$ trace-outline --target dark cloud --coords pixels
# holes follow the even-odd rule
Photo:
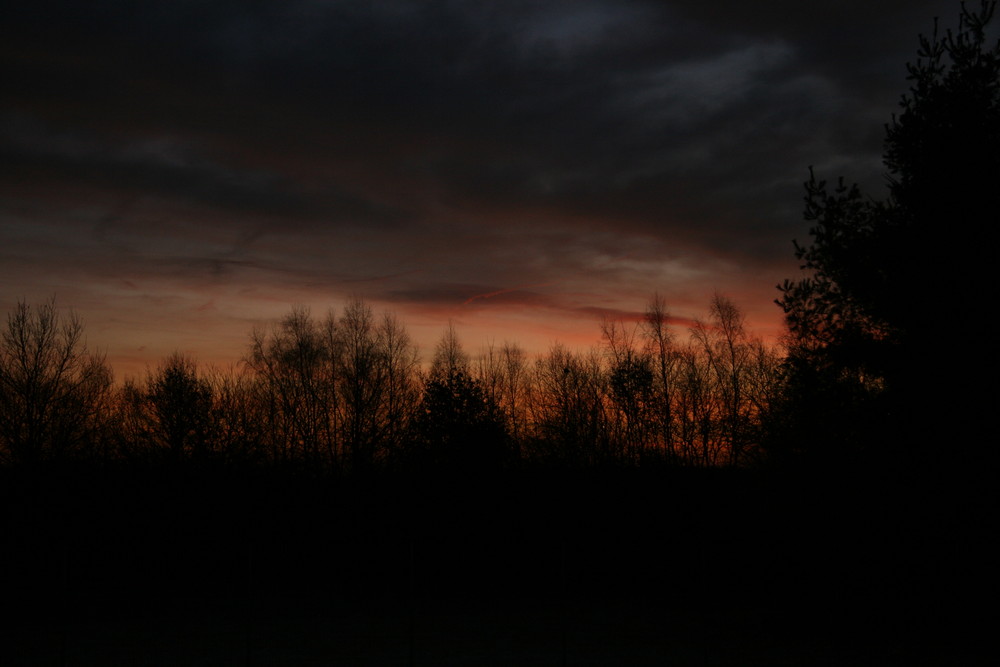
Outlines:
[[[279,175],[231,168],[211,161],[198,151],[173,141],[153,136],[126,144],[112,144],[102,137],[64,132],[49,132],[28,120],[21,122],[8,118],[1,140],[5,142],[0,158],[23,179],[30,178],[50,180],[55,184],[64,183],[145,193],[153,192],[159,195],[231,209],[276,212],[299,216],[306,206],[306,202],[281,183]]]
[[[801,188],[809,164],[831,177],[844,173],[880,195],[882,127],[905,89],[905,62],[915,56],[918,33],[931,31],[935,15],[954,26],[959,4],[950,0],[814,3],[787,0],[514,2],[132,1],[65,2],[38,0],[5,9],[0,44],[0,238],[43,274],[46,252],[27,248],[45,227],[63,238],[48,259],[86,253],[78,266],[99,266],[113,258],[141,275],[143,258],[170,257],[177,270],[234,282],[261,275],[282,276],[278,283],[339,292],[370,281],[374,295],[394,303],[459,304],[478,294],[498,293],[474,306],[559,305],[558,290],[620,298],[646,280],[668,281],[679,296],[694,285],[740,291],[751,274],[770,290],[780,271],[794,270],[789,241],[806,233],[800,214]],[[566,308],[617,308],[596,302]],[[521,288],[558,281],[559,288]]]

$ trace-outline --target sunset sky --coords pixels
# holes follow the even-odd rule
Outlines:
[[[134,373],[176,350],[213,364],[235,362],[245,352],[251,327],[276,320],[298,303],[321,315],[355,295],[396,313],[420,345],[424,359],[450,319],[471,352],[490,339],[516,341],[536,352],[557,340],[583,346],[597,342],[601,315],[633,317],[659,291],[679,323],[704,314],[715,290],[734,298],[758,333],[773,338],[781,329],[775,284],[797,273],[791,239],[807,239],[801,189],[810,164],[826,179],[844,175],[882,197],[882,130],[906,88],[906,62],[915,58],[918,33],[957,23],[958,1],[903,0],[823,2],[734,0],[509,2],[141,1],[33,2],[4,9],[0,38],[0,308],[51,298],[84,317],[90,347],[104,350],[119,373]]]

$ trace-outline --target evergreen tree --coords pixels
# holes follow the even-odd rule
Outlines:
[[[154,437],[176,462],[188,456],[200,457],[205,454],[211,441],[212,390],[208,381],[198,376],[196,364],[193,360],[176,353],[165,360],[155,374],[148,379],[147,395],[151,410]]]
[[[426,383],[415,421],[415,435],[417,442],[417,463],[439,469],[454,469],[467,472],[497,469],[505,463],[508,446],[508,440],[502,412],[488,396],[481,383],[470,375],[468,358],[463,351],[453,328],[449,326],[437,349],[429,378]]]
[[[965,341],[989,350],[988,321],[978,313],[986,293],[991,245],[976,237],[1000,213],[1000,42],[991,43],[987,33],[997,3],[984,1],[975,12],[962,7],[958,30],[921,38],[917,62],[907,65],[910,90],[901,100],[902,111],[886,127],[884,158],[888,180],[888,198],[876,202],[842,180],[832,190],[811,173],[806,186],[805,218],[813,223],[811,246],[795,246],[807,277],[778,286],[789,332],[790,405],[786,416],[809,428],[793,436],[800,440],[826,438],[839,447],[849,442],[882,449],[891,441],[912,449],[919,440],[936,446],[958,440],[974,446],[984,435],[981,428],[988,398],[986,392],[971,389],[983,365],[962,363],[945,352],[946,334],[961,328]],[[995,366],[995,353],[987,351],[986,364]]]

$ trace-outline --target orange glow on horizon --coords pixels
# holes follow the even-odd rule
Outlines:
[[[223,369],[239,364],[248,347],[251,333],[255,327],[267,327],[280,321],[296,301],[256,300],[240,304],[217,300],[193,302],[190,308],[173,314],[167,321],[136,311],[125,317],[108,309],[75,309],[84,321],[89,348],[105,354],[119,381],[129,377],[142,377],[162,359],[176,351],[192,357],[201,365]],[[556,343],[581,352],[602,344],[600,324],[604,317],[638,326],[643,318],[643,311],[593,307],[569,308],[492,303],[489,308],[470,309],[464,305],[390,304],[369,301],[377,318],[383,311],[395,314],[416,345],[422,362],[428,363],[449,322],[454,324],[467,353],[475,359],[487,345],[509,343],[519,344],[532,359],[544,356]],[[750,332],[773,346],[781,332],[780,316],[764,321],[747,311],[747,325]],[[707,305],[700,312],[670,315],[670,326],[679,342],[685,341],[694,319],[706,317]],[[328,304],[315,300],[299,300],[319,319],[332,309],[336,316],[342,304]],[[60,310],[70,310],[69,305],[59,301]]]

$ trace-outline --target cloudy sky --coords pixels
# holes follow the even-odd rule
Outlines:
[[[906,88],[905,63],[915,58],[918,33],[931,31],[935,15],[954,27],[959,2],[940,0],[816,3],[797,0],[486,2],[215,1],[65,2],[35,1],[4,10],[0,53],[0,308],[50,298],[84,316],[90,345],[105,350],[120,372],[132,372],[175,350],[223,364],[241,357],[252,326],[278,318],[299,303],[320,314],[356,295],[397,314],[421,345],[425,356],[450,319],[471,350],[488,340],[513,340],[540,352],[556,339],[575,346],[596,343],[601,315],[633,317],[657,291],[679,322],[703,315],[715,290],[734,298],[759,333],[773,337],[781,329],[775,284],[797,273],[790,240],[808,238],[800,207],[809,164],[825,177],[848,176],[882,197],[882,130]]]

